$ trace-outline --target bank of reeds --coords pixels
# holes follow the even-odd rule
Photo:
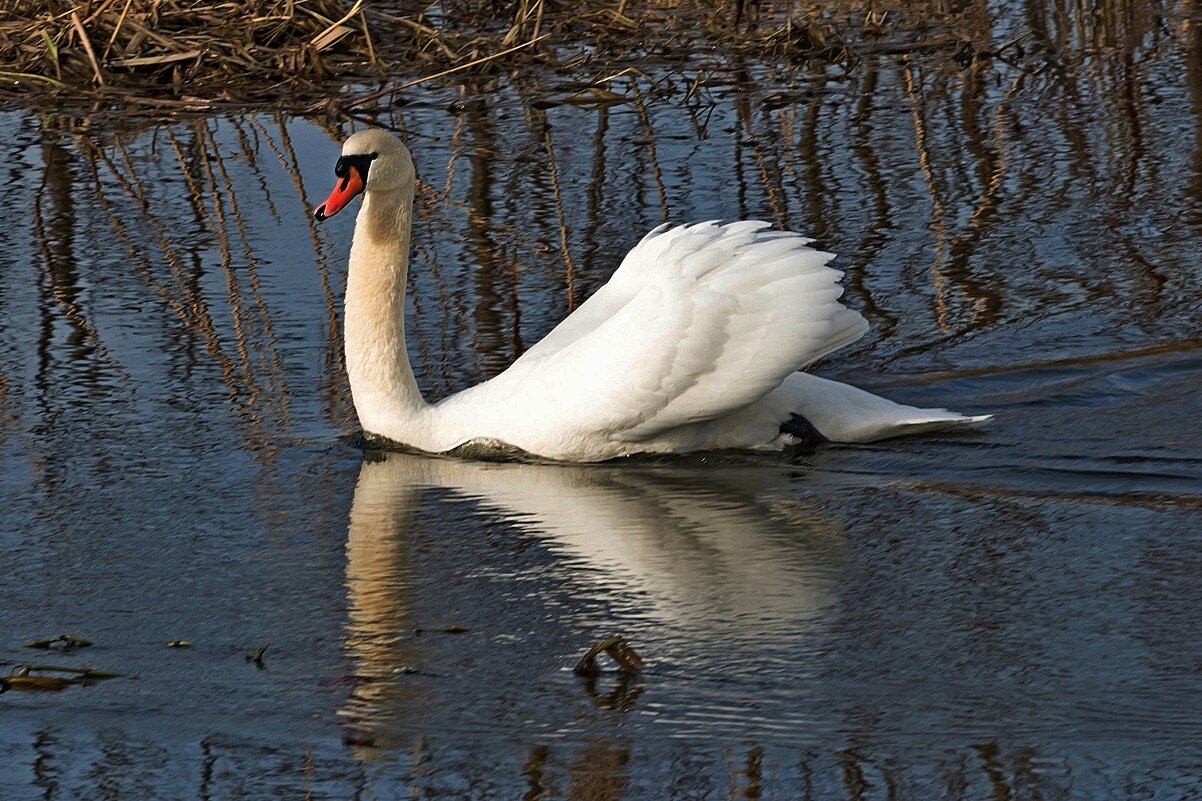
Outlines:
[[[953,13],[921,0],[891,12],[876,11],[867,0],[848,0],[802,8],[793,2],[726,0],[460,0],[386,4],[346,0],[11,0],[0,8],[0,95],[16,96],[42,92],[172,107],[195,107],[271,103],[298,109],[323,104],[345,108],[390,102],[397,90],[431,80],[492,73],[540,63],[586,84],[654,59],[771,57],[789,62],[816,62],[852,67],[865,52],[963,46],[966,35],[944,24]],[[344,90],[351,83],[364,87],[358,95]]]

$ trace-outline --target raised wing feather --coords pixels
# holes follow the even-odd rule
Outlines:
[[[469,392],[474,408],[522,406],[544,433],[552,420],[559,436],[602,434],[629,441],[647,440],[681,425],[718,418],[761,399],[792,373],[825,353],[858,337],[866,327],[862,317],[839,304],[841,273],[825,265],[833,255],[807,248],[808,240],[791,233],[766,231],[766,222],[744,222],[722,225],[711,222],[652,232],[630,252],[608,284],[502,374]]]

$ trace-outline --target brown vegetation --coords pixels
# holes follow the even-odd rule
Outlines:
[[[294,108],[330,103],[345,108],[377,102],[403,88],[453,74],[478,75],[538,62],[585,84],[603,85],[608,76],[657,58],[678,61],[690,55],[730,60],[751,54],[795,62],[815,61],[850,68],[866,53],[966,46],[972,37],[967,25],[949,26],[962,14],[923,2],[909,3],[903,12],[876,12],[866,0],[800,7],[796,3],[734,0],[457,0],[386,4],[344,0],[12,0],[0,13],[0,93],[11,95],[52,92],[175,107],[199,107],[268,102]],[[351,84],[385,87],[377,92],[355,95],[337,91]]]

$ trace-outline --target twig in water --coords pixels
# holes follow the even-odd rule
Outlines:
[[[64,634],[53,638],[33,641],[23,644],[23,648],[44,649],[49,649],[54,645],[62,642],[64,651],[68,651],[74,648],[79,648],[88,647],[92,645],[91,641],[71,635]]]
[[[597,656],[604,652],[614,661],[621,673],[628,675],[638,673],[645,665],[644,661],[623,636],[615,635],[599,642],[592,646],[576,665],[574,671],[577,675],[586,676],[595,676],[601,671],[597,663]]]
[[[258,648],[253,655],[247,655],[246,660],[254,664],[260,669],[265,669],[265,665],[263,659],[265,653],[269,647],[269,645],[263,645]]]

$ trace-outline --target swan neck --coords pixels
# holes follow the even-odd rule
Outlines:
[[[409,360],[405,336],[405,305],[413,196],[413,186],[389,192],[366,192],[358,217],[350,257],[345,305],[345,341],[347,370],[357,414],[365,431],[402,442],[411,441],[407,434],[426,405],[417,386]]]

